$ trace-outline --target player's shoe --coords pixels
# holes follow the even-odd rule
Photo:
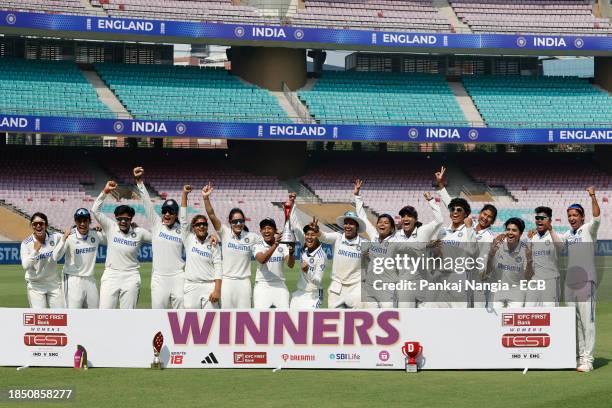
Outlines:
[[[579,372],[588,372],[593,371],[593,367],[592,364],[588,363],[584,363],[580,365],[579,365],[576,370]]]

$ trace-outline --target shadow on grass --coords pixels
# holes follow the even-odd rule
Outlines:
[[[606,366],[611,360],[607,358],[599,357],[594,359],[593,368],[596,369]]]

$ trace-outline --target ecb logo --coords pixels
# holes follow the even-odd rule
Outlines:
[[[119,133],[123,131],[124,130],[124,126],[122,122],[118,121],[113,124],[113,128],[116,133]]]
[[[479,135],[479,132],[475,129],[470,129],[469,133],[468,131],[468,136],[470,140],[474,140],[478,139]]]
[[[181,135],[185,133],[187,129],[186,125],[182,123],[178,123],[176,126],[176,132]]]
[[[419,131],[415,128],[410,128],[408,132],[408,137],[412,139],[416,139],[419,135]]]
[[[11,13],[6,16],[6,22],[11,25],[12,25],[16,23],[16,17],[15,15]]]
[[[525,47],[527,45],[527,41],[525,37],[518,37],[516,41],[517,46],[523,48],[521,47]]]
[[[294,38],[298,40],[300,40],[304,38],[304,34],[303,30],[299,29],[296,29],[294,32]]]
[[[581,38],[577,38],[574,40],[574,44],[576,48],[582,48],[584,45],[584,40]]]
[[[236,27],[234,31],[235,36],[239,38],[242,38],[245,34],[245,29],[242,27]]]

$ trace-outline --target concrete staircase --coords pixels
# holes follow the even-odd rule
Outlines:
[[[286,187],[288,192],[294,192],[297,194],[296,203],[322,203],[322,201],[309,187],[304,184],[298,179],[291,179],[287,180],[279,180],[280,183]]]
[[[461,81],[449,81],[447,82],[467,120],[470,122],[470,126],[477,127],[486,127],[485,121],[483,119],[473,101],[467,92]]]
[[[299,115],[283,92],[279,91],[269,91],[271,95],[273,95],[277,100],[279,104],[285,111],[293,123],[303,123]]]
[[[446,17],[450,24],[454,27],[456,32],[467,33],[473,33],[469,26],[464,23],[458,18],[453,9],[447,0],[433,0],[433,7],[437,8],[440,13],[445,17]]]
[[[89,65],[79,65],[80,68],[83,75],[95,89],[99,99],[113,112],[117,115],[118,118],[125,119],[132,119],[132,116],[111,90],[99,76],[95,70]]]

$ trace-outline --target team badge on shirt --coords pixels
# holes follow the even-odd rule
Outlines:
[[[463,232],[459,232],[458,235],[459,239],[460,238],[463,236]]]
[[[93,237],[90,238],[91,243],[95,243],[95,238]]]
[[[515,259],[517,263],[521,263],[522,261],[522,257],[519,256],[518,255]]]
[[[136,238],[136,233],[134,232],[132,232],[131,236],[132,238]]]
[[[249,238],[247,237],[244,239],[245,243],[249,243]]]
[[[278,252],[281,253],[283,252],[283,248],[282,247],[278,247]]]
[[[209,250],[213,249],[212,248],[212,245],[210,244],[208,244],[206,248]]]
[[[50,241],[49,245],[53,247],[54,245],[54,241]]]
[[[315,261],[313,257],[310,257],[309,259],[309,263],[312,264],[314,264]]]

